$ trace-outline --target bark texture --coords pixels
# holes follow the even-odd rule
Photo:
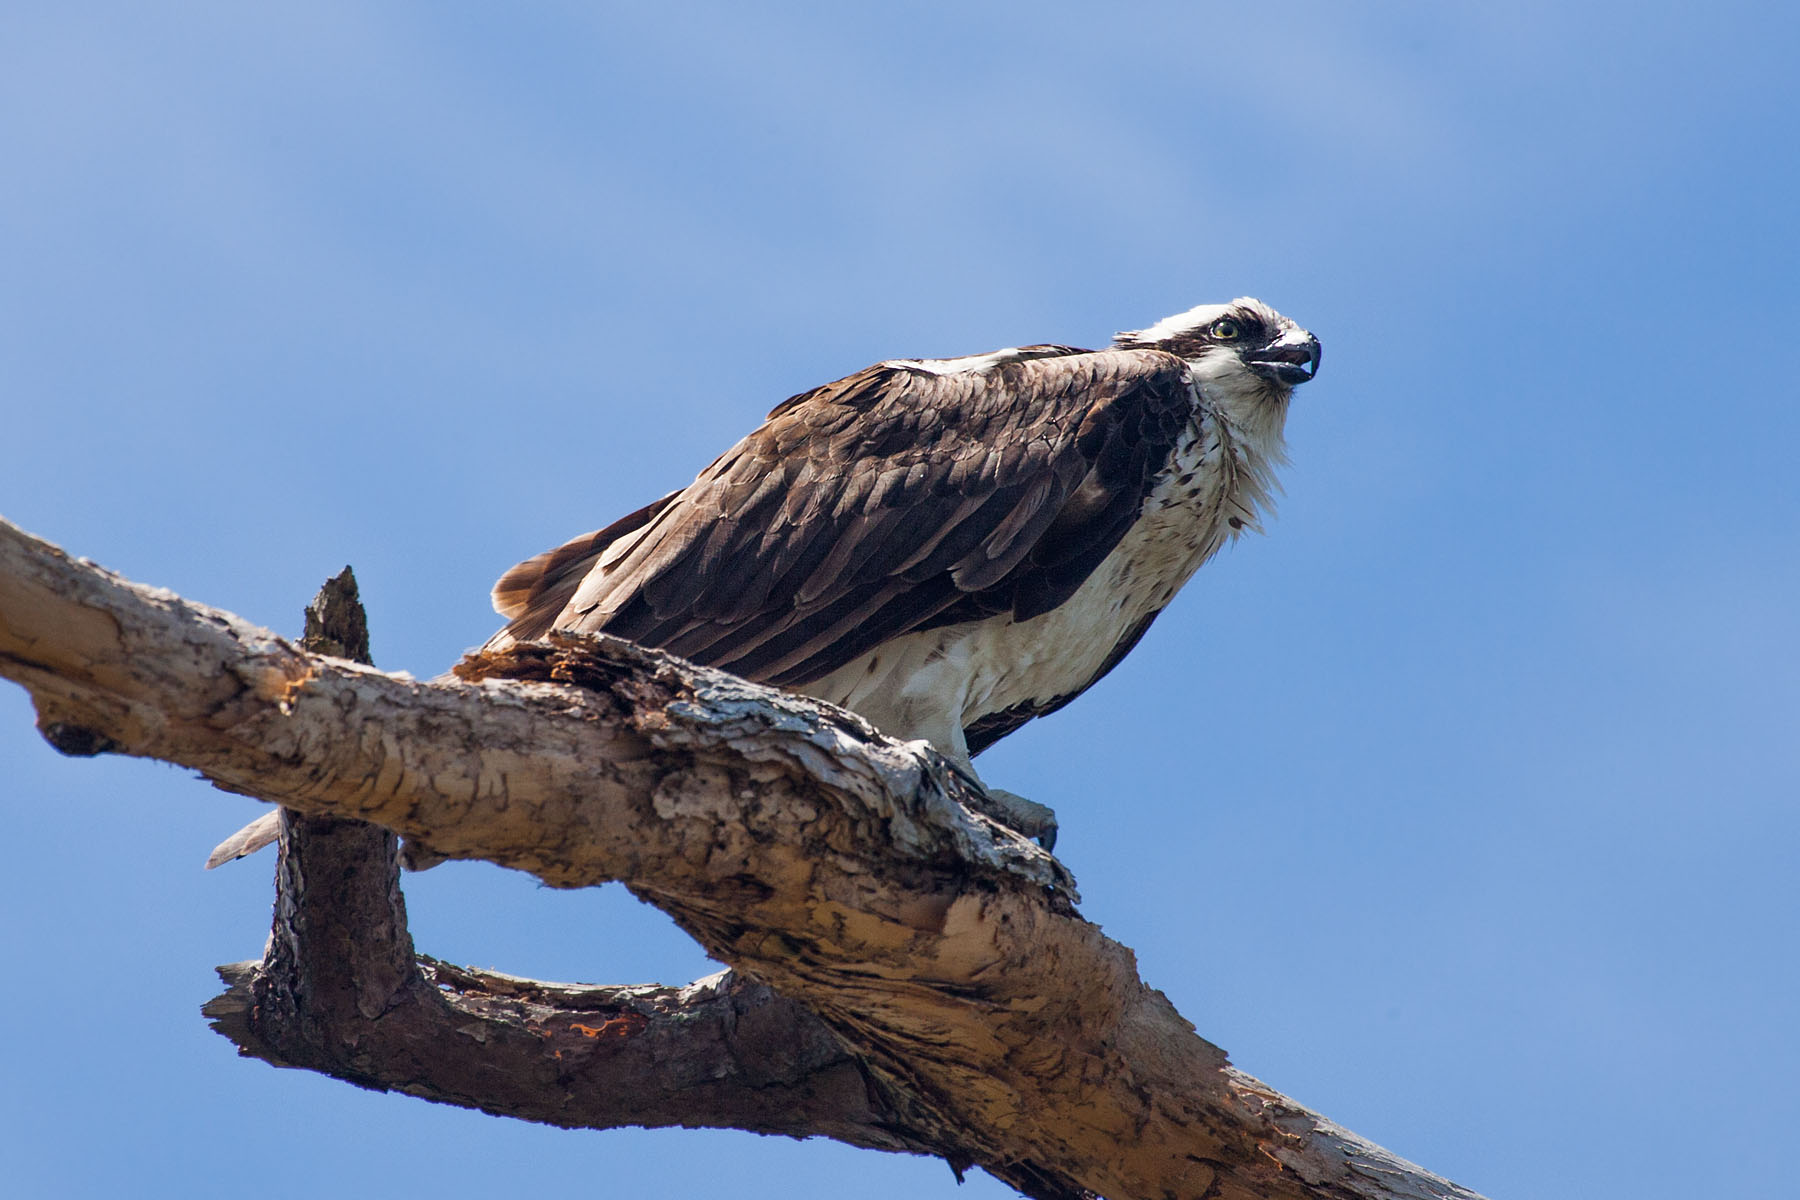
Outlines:
[[[461,663],[454,678],[423,683],[296,647],[233,616],[125,582],[6,526],[0,527],[0,672],[31,691],[45,737],[69,754],[118,752],[164,759],[311,817],[372,822],[451,856],[488,858],[565,887],[619,880],[668,913],[735,973],[682,988],[564,988],[416,960],[405,930],[391,840],[353,827],[287,841],[281,882],[293,944],[283,946],[282,915],[264,965],[229,969],[235,988],[210,1007],[224,1031],[265,1058],[557,1125],[702,1124],[836,1137],[858,1145],[941,1154],[959,1168],[973,1162],[1035,1197],[1473,1197],[1471,1193],[1389,1155],[1237,1071],[1137,975],[1132,954],[1079,917],[1071,879],[1055,859],[964,805],[963,784],[930,752],[886,739],[853,715],[609,638],[563,638]],[[308,896],[344,891],[322,864],[357,861],[356,903],[308,914]],[[348,977],[320,974],[311,945],[350,948]],[[267,1034],[264,996],[278,998],[287,1035]],[[330,846],[340,832],[361,849]]]

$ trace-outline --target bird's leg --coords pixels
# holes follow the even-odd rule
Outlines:
[[[1053,809],[1012,792],[996,788],[983,788],[987,805],[982,806],[985,813],[1024,835],[1034,839],[1047,851],[1053,851],[1058,831],[1058,823]]]
[[[972,788],[964,797],[968,806],[1024,836],[1035,840],[1047,851],[1053,851],[1059,826],[1053,809],[1004,789],[992,788],[982,782],[971,765],[945,755],[946,764]]]

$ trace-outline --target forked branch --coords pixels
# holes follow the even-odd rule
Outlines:
[[[976,1163],[1035,1197],[1472,1197],[1470,1193],[1381,1151],[1236,1071],[1137,975],[1132,955],[1078,916],[1069,877],[1054,859],[961,804],[960,784],[929,752],[884,738],[850,714],[611,639],[567,639],[463,664],[456,679],[421,682],[299,649],[232,616],[128,583],[6,526],[0,529],[0,672],[31,691],[45,736],[68,753],[118,752],[164,759],[307,815],[370,821],[452,856],[484,858],[568,887],[619,879],[669,914],[740,978],[681,990],[566,989],[411,964],[411,947],[389,937],[390,976],[349,990],[344,1006],[375,1031],[406,1006],[439,1013],[428,1042],[374,1050],[340,1075],[504,1112],[509,1093],[585,1093],[581,1069],[554,1070],[680,1032],[684,1017],[720,1002],[693,1036],[729,1039],[755,1020],[830,1036],[780,1070],[735,1046],[744,1070],[773,1080],[795,1117],[783,1129]],[[478,1011],[524,1031],[537,1072],[488,1079],[463,1092],[387,1071],[409,1053],[415,1065],[454,1046],[473,1073],[509,1060],[482,1048],[490,1026],[442,1014]],[[713,1123],[664,1079],[644,1092],[639,1109],[571,1123]],[[584,1030],[546,1029],[533,1007],[604,1014]]]

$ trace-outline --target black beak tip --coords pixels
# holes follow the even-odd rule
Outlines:
[[[1262,357],[1251,361],[1250,366],[1264,375],[1290,387],[1309,381],[1316,376],[1322,356],[1322,347],[1317,338],[1309,336],[1305,342],[1269,348]]]

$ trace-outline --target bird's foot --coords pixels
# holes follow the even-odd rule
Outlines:
[[[1047,851],[1052,851],[1057,838],[1058,826],[1054,809],[1006,790],[985,787],[985,804],[976,805],[985,813],[1026,837],[1034,839]]]
[[[1035,840],[1047,852],[1053,851],[1059,826],[1053,809],[1006,790],[986,786],[968,763],[945,757],[943,762],[958,780],[969,785],[966,789],[956,789],[957,798],[969,807],[1024,836]],[[929,742],[921,741],[913,744],[929,749],[933,748]]]

